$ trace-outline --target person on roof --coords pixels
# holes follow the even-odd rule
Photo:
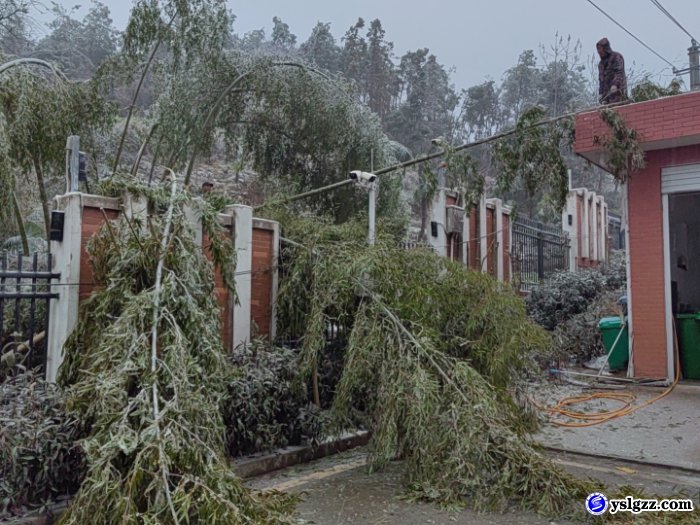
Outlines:
[[[599,67],[599,102],[602,104],[608,104],[620,102],[627,98],[627,81],[623,56],[619,53],[612,50],[608,39],[603,37],[596,45],[597,51],[600,57]]]

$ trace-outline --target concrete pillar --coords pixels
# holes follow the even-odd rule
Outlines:
[[[463,226],[462,235],[461,258],[463,264],[468,267],[469,265],[469,252],[468,254],[470,235],[470,212],[469,208],[465,207],[464,209]]]
[[[589,206],[590,198],[589,191],[585,190],[583,192],[583,206],[584,206],[582,215],[583,219],[581,241],[581,250],[580,257],[590,259],[591,255],[590,250],[590,204]]]
[[[148,198],[141,196],[135,196],[127,191],[122,194],[122,208],[126,218],[130,220],[135,219],[146,220],[148,215]]]
[[[579,256],[578,249],[579,245],[578,240],[580,233],[580,225],[578,219],[578,213],[579,191],[573,190],[568,193],[566,204],[562,214],[562,219],[563,231],[568,234],[570,243],[569,256],[569,270],[573,272],[577,271],[577,259]]]
[[[252,273],[252,260],[253,242],[252,238],[253,230],[253,207],[242,205],[234,205],[226,207],[226,212],[231,212],[233,216],[233,226],[234,244],[237,258],[235,282],[237,301],[233,308],[233,347],[235,348],[250,341],[251,323]]]
[[[73,192],[54,198],[53,210],[64,213],[64,228],[62,241],[51,241],[50,250],[53,256],[53,271],[60,274],[57,285],[53,290],[58,293],[59,298],[51,303],[50,320],[48,330],[48,339],[46,367],[46,381],[55,382],[58,370],[63,360],[63,345],[76,325],[78,317],[80,268],[81,260],[82,214],[82,193]]]
[[[495,230],[494,234],[495,238],[495,245],[497,277],[498,280],[503,281],[505,277],[504,270],[504,261],[503,246],[505,246],[505,233],[503,230],[503,207],[501,199],[489,199],[489,202],[494,205],[495,221]]]
[[[489,240],[487,234],[487,206],[485,197],[482,193],[479,203],[479,258],[481,271],[484,273],[488,273],[488,242]]]
[[[621,184],[622,206],[622,217],[621,222],[624,229],[625,241],[626,290],[627,300],[627,309],[628,313],[627,317],[628,329],[629,361],[627,373],[627,377],[634,377],[634,334],[632,281],[630,258],[629,230],[630,226],[629,221],[629,182]]]
[[[440,257],[447,257],[447,252],[446,219],[447,210],[446,207],[446,189],[440,186],[435,194],[431,208],[430,217],[430,223],[437,223],[437,236],[432,236],[432,224],[429,224],[428,235],[429,243]]]
[[[690,76],[690,87],[691,91],[695,91],[700,90],[700,44],[693,39],[691,43],[691,47],[688,49]]]
[[[513,240],[513,225],[512,208],[508,206],[503,206],[503,213],[508,216],[508,223],[509,227],[504,233],[504,238],[507,242],[507,246],[509,253],[507,268],[509,277],[508,282],[513,282],[514,279],[513,274],[513,258],[512,254]],[[504,269],[506,266],[504,264]]]
[[[197,197],[192,205],[185,206],[183,211],[187,222],[192,230],[193,238],[196,245],[202,248],[203,244],[203,233],[201,215],[196,210],[198,206],[202,201],[201,197]]]
[[[604,263],[607,259],[608,231],[608,221],[607,206],[602,195],[598,197],[599,203],[599,222],[600,226],[599,237],[600,240],[599,245],[599,260]]]
[[[274,222],[273,227],[273,231],[272,272],[272,286],[271,309],[270,332],[269,336],[271,341],[274,341],[276,337],[276,329],[277,325],[276,321],[277,311],[277,302],[279,286],[279,269],[280,247],[280,223]]]
[[[591,227],[592,251],[590,258],[596,262],[600,260],[598,251],[599,243],[599,229],[598,220],[599,216],[598,205],[598,199],[595,193],[590,193],[590,202],[591,210],[590,217]]]

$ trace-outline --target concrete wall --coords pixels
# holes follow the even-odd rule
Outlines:
[[[562,216],[563,231],[567,233],[571,239],[570,250],[570,268],[574,271],[583,268],[595,267],[606,261],[608,257],[608,207],[603,198],[584,188],[570,190]]]
[[[510,208],[503,205],[501,200],[483,198],[478,206],[465,213],[464,208],[457,205],[458,201],[457,195],[444,189],[438,190],[431,209],[431,221],[438,223],[438,236],[430,236],[430,243],[439,255],[461,262],[473,270],[488,273],[499,280],[510,281],[512,274],[510,251],[512,236],[510,213]],[[463,227],[461,232],[447,231],[448,220],[447,219],[448,209],[463,213]]]

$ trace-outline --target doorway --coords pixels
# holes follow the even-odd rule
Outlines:
[[[673,314],[687,314],[700,312],[700,212],[700,192],[669,195],[669,248],[671,287],[672,300],[671,305]]]
[[[675,350],[675,338],[678,337],[680,364],[683,379],[700,380],[700,212],[700,165],[687,165],[662,169],[662,188],[665,272],[665,287],[668,379],[673,381],[676,361]]]

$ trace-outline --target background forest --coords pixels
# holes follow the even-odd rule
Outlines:
[[[369,170],[435,151],[434,138],[453,146],[513,128],[523,112],[534,105],[543,106],[546,116],[558,116],[596,105],[595,57],[583,55],[580,42],[555,34],[550,42],[513,54],[513,65],[499,78],[468,87],[454,86],[452,72],[425,46],[398,56],[381,20],[360,19],[343,33],[320,21],[302,43],[283,20],[273,16],[271,29],[237,33],[235,17],[221,0],[183,2],[150,0],[137,2],[124,33],[115,29],[108,7],[94,0],[84,17],[55,3],[47,31],[34,20],[35,0],[0,0],[0,55],[2,63],[29,56],[55,64],[67,78],[67,82],[40,68],[15,68],[0,74],[0,133],[5,135],[0,153],[4,160],[0,175],[4,189],[1,239],[18,234],[12,210],[24,217],[30,237],[39,237],[46,226],[50,197],[63,191],[63,145],[67,131],[81,135],[89,159],[87,187],[119,171],[159,179],[163,165],[194,174],[196,183],[215,178],[218,191],[241,202],[257,204],[270,197],[303,191],[341,180],[350,169]],[[379,212],[386,217],[416,223],[416,215],[425,215],[425,182],[418,171],[384,178]],[[559,215],[540,194],[529,195],[520,187],[499,190],[489,147],[472,151],[486,179],[488,196],[501,196],[524,215],[556,224]],[[566,152],[575,187],[584,186],[605,196],[613,212],[620,206],[617,188],[608,175]],[[361,198],[348,188],[308,201],[307,206],[342,221],[354,213]],[[630,80],[638,95],[653,85],[646,73],[631,71]],[[465,68],[472,51],[464,50]]]

